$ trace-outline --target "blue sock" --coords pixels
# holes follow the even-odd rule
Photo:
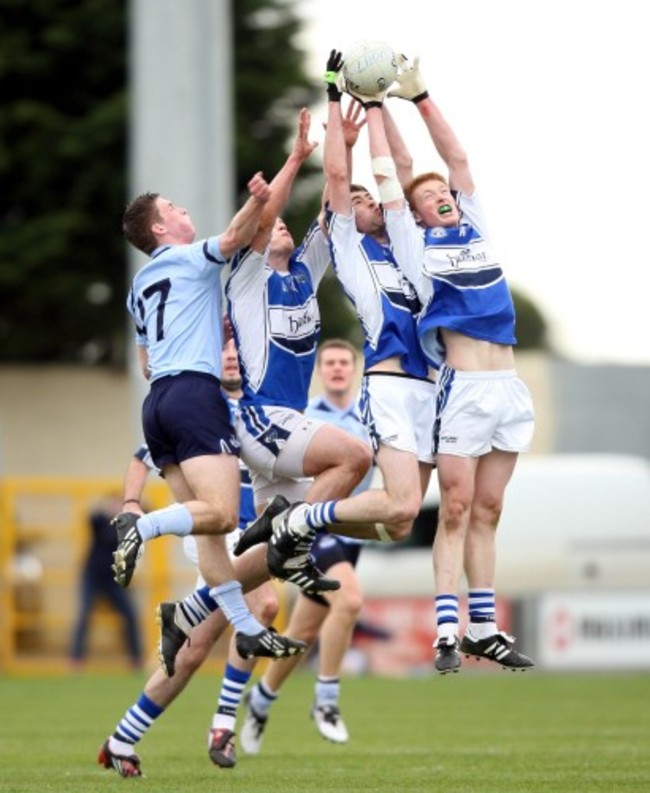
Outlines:
[[[137,743],[143,736],[156,719],[164,712],[164,708],[159,706],[142,693],[136,703],[128,709],[121,721],[117,726],[113,735],[114,739],[125,744],[133,745]]]
[[[226,617],[236,631],[249,635],[255,635],[265,629],[251,613],[244,599],[241,583],[233,579],[209,590],[211,597],[216,601]]]
[[[257,715],[262,717],[268,715],[270,708],[279,696],[279,692],[272,692],[264,683],[261,679],[251,690],[251,696],[250,703],[252,708]]]
[[[156,510],[140,517],[136,525],[141,537],[145,541],[164,535],[185,536],[191,534],[193,523],[192,515],[185,505],[176,503],[162,509]]]
[[[332,705],[337,706],[340,692],[340,679],[337,677],[325,677],[319,675],[315,685],[315,699],[316,705],[322,706],[327,705]]]

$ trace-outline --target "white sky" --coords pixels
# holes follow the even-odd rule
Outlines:
[[[319,78],[331,48],[345,50],[359,39],[383,39],[408,56],[417,55],[430,92],[465,147],[486,210],[493,240],[511,284],[526,294],[541,308],[549,323],[555,349],[579,363],[650,363],[650,264],[645,234],[649,232],[650,134],[650,48],[644,3],[637,0],[549,0],[536,4],[513,0],[400,0],[390,3],[379,0],[301,0],[299,8],[309,25],[303,44],[313,55],[309,68]],[[414,158],[416,172],[441,166],[414,107],[394,98],[389,102]],[[358,156],[353,179],[372,187],[374,182],[364,157]],[[312,136],[321,141],[325,107],[315,110]],[[367,150],[365,135],[357,148],[362,156]]]

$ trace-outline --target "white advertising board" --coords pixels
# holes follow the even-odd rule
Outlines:
[[[650,590],[635,591],[611,591],[550,593],[540,596],[538,601],[537,640],[537,658],[541,667],[556,669],[627,669],[650,668]]]

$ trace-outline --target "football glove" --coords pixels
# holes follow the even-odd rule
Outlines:
[[[405,55],[397,55],[397,60],[400,70],[396,78],[398,87],[388,92],[388,97],[397,97],[411,101],[415,103],[420,101],[428,96],[428,92],[419,70],[419,57],[416,56],[411,64]]]
[[[326,71],[324,77],[327,87],[328,100],[336,102],[340,101],[344,85],[344,79],[341,73],[343,62],[342,52],[332,49],[326,64]]]

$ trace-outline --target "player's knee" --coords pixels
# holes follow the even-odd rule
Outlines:
[[[472,517],[470,523],[472,525],[477,525],[491,529],[496,529],[498,523],[501,515],[503,503],[502,499],[498,498],[483,500],[480,503],[472,505]]]
[[[442,522],[446,531],[452,531],[460,529],[465,525],[467,516],[469,515],[470,505],[468,501],[462,498],[450,498],[445,501],[441,511]]]
[[[396,540],[405,538],[410,532],[412,524],[419,513],[422,501],[419,494],[410,495],[395,497],[391,499],[390,507],[386,522],[391,526],[390,532],[392,539]]]
[[[233,509],[222,507],[214,508],[208,520],[208,525],[209,533],[214,534],[226,534],[232,531],[238,524],[239,517],[237,511]]]
[[[339,602],[337,610],[347,622],[354,622],[360,613],[363,605],[363,599],[361,593],[357,591],[353,592],[346,592]]]
[[[364,442],[356,441],[350,445],[345,456],[346,463],[360,482],[368,471],[372,463],[372,451]]]
[[[261,623],[267,626],[271,625],[275,619],[279,611],[279,602],[276,594],[273,592],[265,596],[261,603],[255,608],[255,615]]]

